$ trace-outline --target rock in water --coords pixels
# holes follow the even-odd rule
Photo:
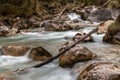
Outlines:
[[[42,61],[49,59],[49,58],[53,56],[47,51],[47,50],[42,47],[35,47],[26,45],[22,45],[18,44],[20,45],[16,44],[8,44],[10,45],[6,45],[1,48],[1,51],[2,55],[6,55],[17,56],[22,56],[27,55],[25,54],[29,55],[27,56],[33,60]],[[27,53],[29,50],[29,53],[27,54]]]
[[[95,58],[97,56],[94,54],[89,50],[87,48],[80,45],[76,45],[76,46],[72,48],[64,54],[60,56],[59,61],[59,65],[62,67],[72,67],[75,63],[83,61],[87,61]],[[59,50],[61,51],[73,44],[74,44],[74,41],[71,41],[63,45],[61,49]]]
[[[103,39],[103,41],[110,43],[116,44],[120,44],[120,14],[115,21],[115,22],[109,25],[106,33]]]
[[[82,38],[87,34],[85,33],[78,33],[73,37],[73,41],[77,42],[77,41]],[[82,41],[83,42],[94,42],[94,38],[93,40],[92,36],[89,36]]]
[[[8,35],[9,31],[9,29],[5,26],[0,26],[0,36],[4,36]]]
[[[11,71],[7,71],[0,74],[0,80],[31,80],[24,77],[21,76],[15,72]]]
[[[50,58],[51,57],[53,56],[46,50],[42,47],[35,47],[37,48],[33,48],[30,53],[29,56],[31,58],[34,60],[39,61],[44,61]]]
[[[9,44],[11,45],[6,45],[1,48],[2,55],[6,55],[17,56],[24,56],[31,47],[31,46],[20,45],[14,44]]]
[[[98,34],[106,33],[109,25],[110,25],[115,21],[113,20],[108,20],[104,22],[99,24],[98,27],[97,35]]]
[[[77,80],[120,80],[120,67],[109,62],[96,62],[92,64],[91,64],[82,71],[78,77]]]

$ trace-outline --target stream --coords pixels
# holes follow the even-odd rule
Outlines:
[[[97,54],[97,58],[93,60],[84,62],[80,62],[75,65],[72,69],[70,68],[63,68],[59,67],[58,60],[53,61],[53,62],[41,67],[36,69],[32,68],[26,71],[27,72],[20,73],[22,80],[76,80],[78,74],[77,70],[79,69],[77,68],[83,67],[88,63],[96,61],[105,61],[112,62],[118,65],[120,65],[120,46],[118,45],[109,44],[105,43],[102,42],[102,37],[103,39],[104,34],[99,35],[95,34],[92,35],[95,40],[95,42],[81,43],[80,44],[86,47],[90,50],[96,54]],[[95,27],[90,27],[82,29],[76,31],[72,31],[56,32],[28,32],[26,33],[24,32],[20,34],[14,36],[4,37],[0,37],[0,47],[1,47],[6,44],[23,44],[28,45],[41,46],[43,47],[50,52],[53,56],[57,54],[59,49],[65,42],[70,40],[76,33],[81,32],[88,32],[94,28]],[[10,70],[14,71],[19,68],[21,68],[21,69],[25,67],[31,66],[35,64],[40,63],[40,61],[33,61],[30,59],[29,59],[27,55],[19,57],[7,56],[0,56],[0,73],[4,71]],[[67,39],[64,38],[67,37]],[[18,80],[20,79],[15,79]]]

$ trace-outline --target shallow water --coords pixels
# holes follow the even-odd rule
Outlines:
[[[76,66],[72,69],[67,68],[63,69],[64,68],[59,67],[58,62],[58,60],[53,61],[53,63],[48,64],[40,68],[36,69],[30,69],[27,71],[19,74],[22,75],[20,76],[27,78],[23,80],[28,80],[63,80],[76,80],[77,74],[77,68],[82,67],[88,63],[94,61],[109,61],[117,64],[120,65],[120,47],[119,45],[115,45],[104,43],[102,42],[102,38],[104,35],[105,34],[100,35],[94,34],[92,35],[95,40],[95,42],[83,43],[79,43],[84,46],[85,46],[96,54],[97,54],[98,57],[95,59],[87,62],[83,62],[76,64]],[[41,46],[48,50],[52,55],[54,55],[58,54],[58,50],[63,43],[70,40],[77,32],[87,32],[91,30],[93,28],[87,28],[85,29],[81,29],[77,31],[73,31],[57,32],[52,32],[30,33],[22,33],[14,36],[6,37],[1,37],[0,40],[0,46],[2,46],[6,44],[23,44],[30,45]],[[0,72],[7,71],[5,70],[10,70],[14,71],[18,68],[22,68],[21,69],[25,67],[30,66],[34,64],[39,63],[40,62],[37,62],[33,61],[26,56],[19,57],[7,56],[0,56]],[[67,37],[67,39],[64,38]]]

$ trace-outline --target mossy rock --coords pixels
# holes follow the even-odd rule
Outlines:
[[[110,26],[108,26],[107,32],[104,37],[103,40],[103,41],[116,44],[120,44],[120,14],[115,21],[114,23],[110,24]]]

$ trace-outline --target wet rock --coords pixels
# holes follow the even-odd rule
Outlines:
[[[36,61],[43,61],[48,59],[53,56],[46,50],[42,47],[35,47],[37,48],[33,48],[30,53],[29,56],[31,58]]]
[[[73,38],[72,40],[76,42],[80,39],[82,38],[87,34],[85,33],[77,33]],[[94,42],[94,38],[93,40],[92,36],[90,36],[86,38],[81,42]]]
[[[15,72],[10,71],[6,71],[0,74],[0,80],[30,80],[19,75]]]
[[[82,71],[78,77],[77,80],[119,80],[120,78],[120,67],[109,62],[94,62],[96,63],[91,64]]]
[[[0,36],[4,36],[8,35],[9,31],[9,29],[5,26],[0,26]]]
[[[64,54],[60,56],[59,61],[59,65],[62,67],[72,67],[75,63],[83,61],[87,61],[95,58],[96,57],[95,53],[94,55],[93,52],[92,52],[85,47],[84,47],[80,45],[76,45],[76,46],[72,48]],[[60,48],[59,52],[60,51],[61,51],[68,47],[74,43],[74,41],[71,41],[66,43]]]
[[[116,44],[120,44],[120,14],[115,21],[115,22],[109,25],[106,33],[103,39],[103,41],[110,43]]]
[[[21,45],[17,45],[13,44],[15,45],[12,44],[10,45],[6,45],[1,48],[2,55],[6,55],[17,56],[23,56],[27,53],[28,49],[29,51],[31,47],[29,46]]]
[[[108,20],[104,22],[99,24],[98,27],[97,35],[98,34],[106,33],[108,28],[108,26],[114,22],[113,20]]]
[[[6,45],[1,48],[1,52],[2,54],[0,55],[5,55],[18,56],[22,56],[26,55],[33,60],[38,61],[43,61],[48,59],[53,56],[46,50],[42,47],[37,47],[25,45],[21,45],[19,44],[20,45],[14,44],[10,44],[12,45]]]

